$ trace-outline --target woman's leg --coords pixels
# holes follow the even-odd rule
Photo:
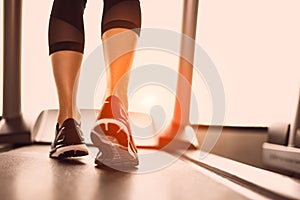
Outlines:
[[[51,146],[50,155],[51,158],[61,158],[83,156],[88,154],[88,150],[85,144],[80,126],[80,117],[76,105],[77,82],[82,61],[84,45],[84,35],[83,16],[86,0],[54,0],[49,25],[49,49],[58,96],[59,102],[59,111],[54,140]]]
[[[128,108],[127,91],[129,76],[134,56],[134,53],[141,26],[141,12],[139,0],[104,0],[104,7],[101,27],[104,53],[107,67],[107,86],[105,98],[114,95],[119,97],[127,109]]]
[[[52,54],[51,57],[52,65],[57,91],[59,103],[59,112],[57,121],[60,126],[66,119],[70,118],[74,118],[78,122],[80,122],[80,115],[77,108],[76,104],[77,82],[80,68],[82,60],[83,54],[78,52],[72,51],[60,51]]]
[[[57,90],[59,102],[59,107],[58,124],[60,125],[68,118],[75,118],[79,123],[80,117],[76,107],[76,98],[77,86],[76,81],[79,75],[79,71],[82,61],[84,45],[84,35],[83,16],[86,0],[54,0],[49,25],[49,49]]]
[[[127,91],[129,78],[129,74],[131,69],[134,57],[135,52],[134,51],[137,43],[138,35],[134,32],[124,28],[114,28],[105,32],[102,37],[103,42],[103,46],[105,54],[106,63],[108,63],[108,69],[106,74],[107,76],[107,86],[106,90],[105,99],[110,96],[114,95],[120,98],[124,105],[127,110],[128,108]],[[120,52],[122,55],[116,55],[116,52]],[[117,51],[121,48],[123,52]],[[111,37],[115,37],[112,40]]]
[[[94,161],[98,164],[103,164],[120,169],[125,166],[130,167],[138,165],[137,149],[134,143],[130,128],[127,110],[128,105],[127,98],[127,91],[129,76],[129,72],[131,68],[134,56],[134,52],[140,31],[141,23],[141,15],[140,4],[138,0],[104,0],[104,9],[102,21],[102,36],[105,60],[107,67],[107,87],[104,104],[102,106],[97,119],[97,123],[91,133],[91,138],[94,144],[98,147],[100,152]]]

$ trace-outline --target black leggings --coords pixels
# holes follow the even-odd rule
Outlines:
[[[49,47],[49,54],[59,51],[64,50],[70,50],[79,52],[83,53],[84,49],[84,43],[85,39],[84,34],[84,29],[83,16],[86,3],[86,0],[54,0],[51,13],[49,25],[48,39]],[[141,13],[140,4],[139,0],[103,0],[104,4],[101,26],[101,36],[106,31],[112,28],[124,28],[131,29],[139,35],[141,26]]]

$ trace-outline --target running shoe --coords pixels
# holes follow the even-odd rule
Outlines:
[[[137,149],[134,143],[129,123],[128,114],[119,98],[113,95],[106,99],[98,115],[95,127],[91,130],[91,139],[93,143],[99,150],[99,152],[96,157],[95,162],[98,165],[105,165],[109,167],[117,168],[128,167],[132,167],[137,166],[139,162],[137,154]]]
[[[56,132],[54,141],[51,146],[50,155],[51,158],[58,158],[60,159],[72,157],[76,157],[88,155],[88,150],[86,144],[85,145],[83,134],[80,125],[74,119],[70,118],[67,118],[63,123],[61,127],[59,127],[58,123],[56,126]]]

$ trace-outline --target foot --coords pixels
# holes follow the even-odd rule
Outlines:
[[[119,98],[113,95],[106,99],[104,105],[103,105],[99,114],[97,120],[95,127],[91,130],[91,137],[93,144],[100,150],[94,162],[98,165],[106,165],[110,167],[133,167],[138,165],[139,161],[138,162],[137,150],[132,137],[129,123],[128,118],[128,114]]]
[[[83,134],[81,130],[80,125],[72,118],[67,118],[62,124],[60,128],[58,124],[56,126],[56,132],[54,141],[51,146],[50,155],[51,158],[58,158],[60,159],[72,157],[76,157],[88,155],[88,150],[86,145],[85,144]]]

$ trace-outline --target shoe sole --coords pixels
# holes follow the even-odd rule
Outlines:
[[[99,152],[95,160],[95,164],[99,165],[103,165],[103,164],[109,167],[117,168],[121,168],[134,167],[138,165],[139,161],[136,153],[132,152],[132,153],[129,152],[127,148],[120,145],[114,138],[110,138],[105,135],[100,127],[102,123],[99,123],[92,129],[91,134],[91,139],[93,143],[99,150]],[[110,127],[115,126],[112,130],[120,128],[119,127],[119,126],[115,124],[110,123],[105,125]]]
[[[74,157],[79,157],[89,155],[88,150],[85,144],[80,144],[78,145],[71,145],[63,147],[58,148],[54,150],[54,151],[50,153],[50,158],[56,158],[60,159]]]

